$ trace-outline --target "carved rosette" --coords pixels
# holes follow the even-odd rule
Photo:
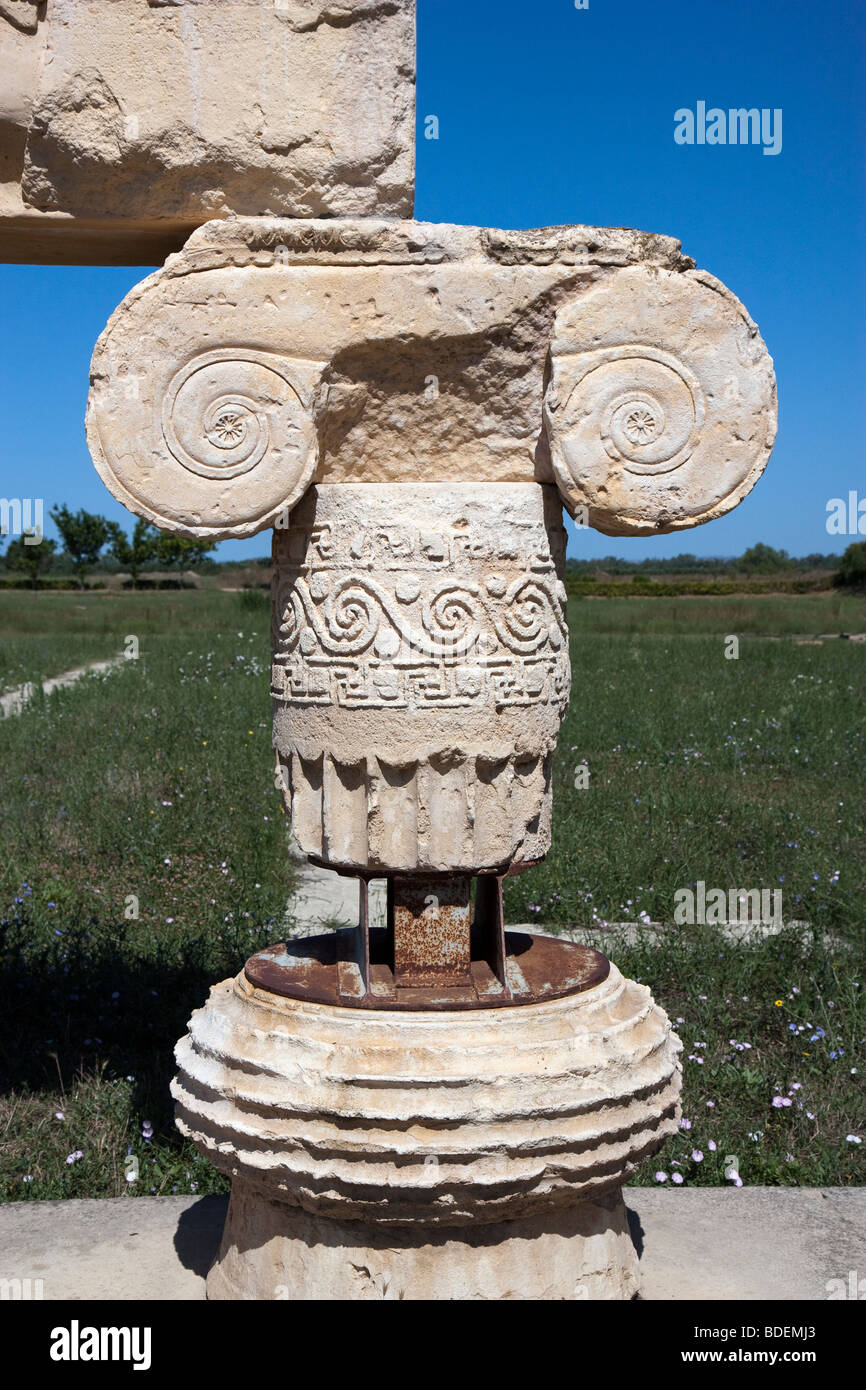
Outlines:
[[[562,577],[565,538],[555,491],[538,484],[319,485],[293,510],[288,530],[275,529],[273,686],[276,745],[301,849],[342,867],[407,870],[472,870],[540,858],[550,846],[551,756],[569,694],[570,675]]]
[[[113,332],[110,324],[94,355],[93,384],[87,417],[88,440],[97,469],[114,496],[132,511],[166,530],[215,539],[252,535],[288,511],[312,480],[319,454],[311,398],[321,373],[321,365],[241,346],[228,346],[197,353],[168,374],[163,358],[142,373],[121,359],[123,327]]]
[[[554,469],[568,511],[584,523],[612,535],[661,533],[698,525],[728,512],[747,495],[764,469],[776,435],[776,398],[772,364],[756,327],[733,295],[704,272],[673,274],[660,268],[632,267],[565,305],[557,316],[552,353],[552,373],[544,407]]]

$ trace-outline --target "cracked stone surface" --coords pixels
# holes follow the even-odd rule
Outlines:
[[[299,1208],[265,1200],[243,1182],[234,1181],[220,1252],[206,1280],[209,1299],[255,1300],[272,1298],[332,1301],[433,1300],[459,1301],[632,1299],[639,1291],[639,1265],[621,1189],[615,1189],[597,1199],[519,1219],[473,1227],[472,1232],[446,1228],[385,1228],[364,1222],[346,1222],[319,1218]]]
[[[278,0],[112,0],[94,5],[78,0],[49,0],[44,7],[22,0],[0,2],[0,251],[4,259],[145,263],[163,260],[199,224],[211,218],[250,213],[316,217],[411,214],[414,195],[415,91],[415,0]]]
[[[637,1268],[620,1186],[679,1126],[680,1042],[645,986],[626,980],[613,965],[607,980],[588,991],[542,1004],[460,1013],[366,1013],[280,998],[254,988],[243,974],[216,986],[177,1047],[178,1074],[172,1084],[178,1128],[234,1182],[221,1252],[209,1278],[209,1296],[224,1299],[294,1296],[332,1298],[629,1298],[637,1291]]]

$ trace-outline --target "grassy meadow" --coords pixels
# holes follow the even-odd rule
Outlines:
[[[507,884],[507,918],[552,930],[574,925],[597,934],[621,919],[672,922],[675,890],[694,885],[782,889],[785,920],[807,920],[753,945],[731,944],[711,927],[680,927],[615,950],[620,968],[649,984],[685,1043],[684,1115],[691,1126],[638,1174],[638,1181],[718,1185],[734,1167],[743,1183],[860,1184],[865,1179],[863,1108],[866,834],[866,645],[814,635],[866,631],[866,598],[811,595],[716,598],[571,598],[573,694],[556,755],[554,847],[546,862]],[[0,690],[121,652],[129,635],[138,637],[139,656],[0,722],[4,831],[0,870],[0,975],[5,1005],[0,1054],[0,1192],[5,1200],[223,1191],[226,1184],[174,1131],[168,1089],[174,1043],[211,984],[236,971],[252,951],[278,938],[292,884],[270,743],[268,604],[263,594],[200,590],[148,593],[0,592]],[[740,638],[737,659],[724,656],[729,635]],[[127,1159],[137,1159],[138,1178],[127,1182]]]
[[[225,625],[232,629],[245,626],[237,620],[239,612],[249,613],[250,608],[238,609],[238,596],[210,590],[192,589],[152,593],[115,590],[64,591],[50,590],[16,590],[0,587],[0,694],[27,681],[38,681],[93,661],[108,659],[123,651],[126,635],[159,639],[158,646],[164,638],[190,633],[202,640]],[[257,627],[266,631],[267,606],[260,595],[250,593],[240,596],[258,616]]]

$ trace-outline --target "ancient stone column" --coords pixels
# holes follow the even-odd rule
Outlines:
[[[376,1299],[533,1299],[630,1298],[638,1292],[638,1268],[620,1185],[677,1128],[680,1081],[679,1045],[646,987],[625,979],[606,962],[578,993],[509,1007],[430,1009],[336,1007],[277,994],[252,982],[249,969],[215,987],[177,1048],[178,1074],[173,1086],[180,1128],[232,1181],[232,1197],[220,1254],[207,1283],[211,1298]]]
[[[636,1256],[628,1234],[621,1184],[678,1127],[681,1047],[660,1007],[596,950],[504,927],[501,881],[538,861],[550,847],[552,754],[570,686],[560,504],[582,524],[615,534],[661,533],[705,522],[737,505],[763,471],[775,434],[772,362],[743,306],[665,237],[588,226],[508,232],[397,221],[240,218],[208,224],[119,307],[95,350],[87,432],[96,467],[113,493],[136,513],[187,535],[242,536],[274,528],[273,689],[275,751],[296,837],[310,858],[361,879],[388,878],[388,925],[371,930],[362,893],[358,929],[272,945],[214,990],[178,1046],[174,1090],[179,1128],[233,1180],[229,1220],[207,1290],[212,1298],[626,1298],[637,1292]]]
[[[272,699],[277,770],[296,837],[308,857],[360,880],[358,929],[272,945],[215,988],[177,1047],[177,1125],[233,1181],[229,1218],[207,1293],[223,1298],[630,1298],[639,1286],[621,1186],[678,1126],[681,1046],[648,991],[593,949],[504,925],[502,880],[542,859],[550,846],[553,753],[571,682],[565,609],[563,504],[577,523],[614,535],[652,535],[706,523],[738,504],[763,472],[776,430],[772,362],[743,306],[666,236],[581,226],[514,232],[413,222],[414,0],[111,0],[0,0],[0,256],[7,260],[165,264],[124,299],[95,348],[87,425],[91,455],[109,490],[134,513],[171,532],[220,539],[274,532]],[[370,927],[366,891],[370,878],[387,879],[387,925]]]
[[[177,1047],[177,1125],[233,1181],[229,1219],[207,1289],[211,1298],[629,1298],[639,1287],[621,1185],[677,1128],[681,1046],[651,995],[595,950],[504,925],[502,881],[539,861],[550,847],[554,748],[570,688],[562,513],[610,535],[657,535],[710,521],[737,505],[760,477],[775,439],[773,364],[745,308],[666,236],[584,225],[514,232],[414,222],[414,0],[111,0],[0,0],[0,256],[8,260],[163,264],[119,305],[94,351],[86,429],[96,469],[118,501],[164,530],[221,540],[273,531],[273,747],[296,838],[309,858],[360,880],[358,929],[270,945],[213,990]],[[387,879],[387,925],[370,927],[366,891],[371,878]]]

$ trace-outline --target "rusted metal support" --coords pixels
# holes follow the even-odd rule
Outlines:
[[[448,874],[444,875],[396,875],[389,879],[389,913],[393,926],[393,968],[395,988],[471,987],[470,893],[471,879],[470,875]]]
[[[367,877],[362,877],[359,881],[359,920],[358,927],[355,933],[356,956],[361,983],[364,993],[368,993],[370,986],[370,948],[369,925],[369,881]]]
[[[472,876],[467,873],[391,874],[369,871],[359,876],[359,919],[357,928],[292,941],[269,947],[246,961],[246,977],[255,987],[280,995],[351,1008],[426,1010],[490,1008],[534,1003],[589,989],[607,977],[610,962],[598,952],[570,941],[504,929],[503,880],[532,866],[518,863],[477,875],[471,904]],[[369,919],[369,880],[387,876],[387,918],[385,928],[372,928]]]
[[[251,957],[245,965],[245,977],[255,987],[274,994],[334,1006],[364,1009],[437,1011],[513,1007],[555,999],[594,987],[607,977],[610,967],[606,958],[594,949],[566,941],[520,932],[506,932],[506,987],[499,981],[485,960],[472,960],[468,984],[397,985],[389,955],[386,931],[377,928],[370,933],[370,987],[364,986],[356,956],[358,934],[352,929],[271,946]]]

